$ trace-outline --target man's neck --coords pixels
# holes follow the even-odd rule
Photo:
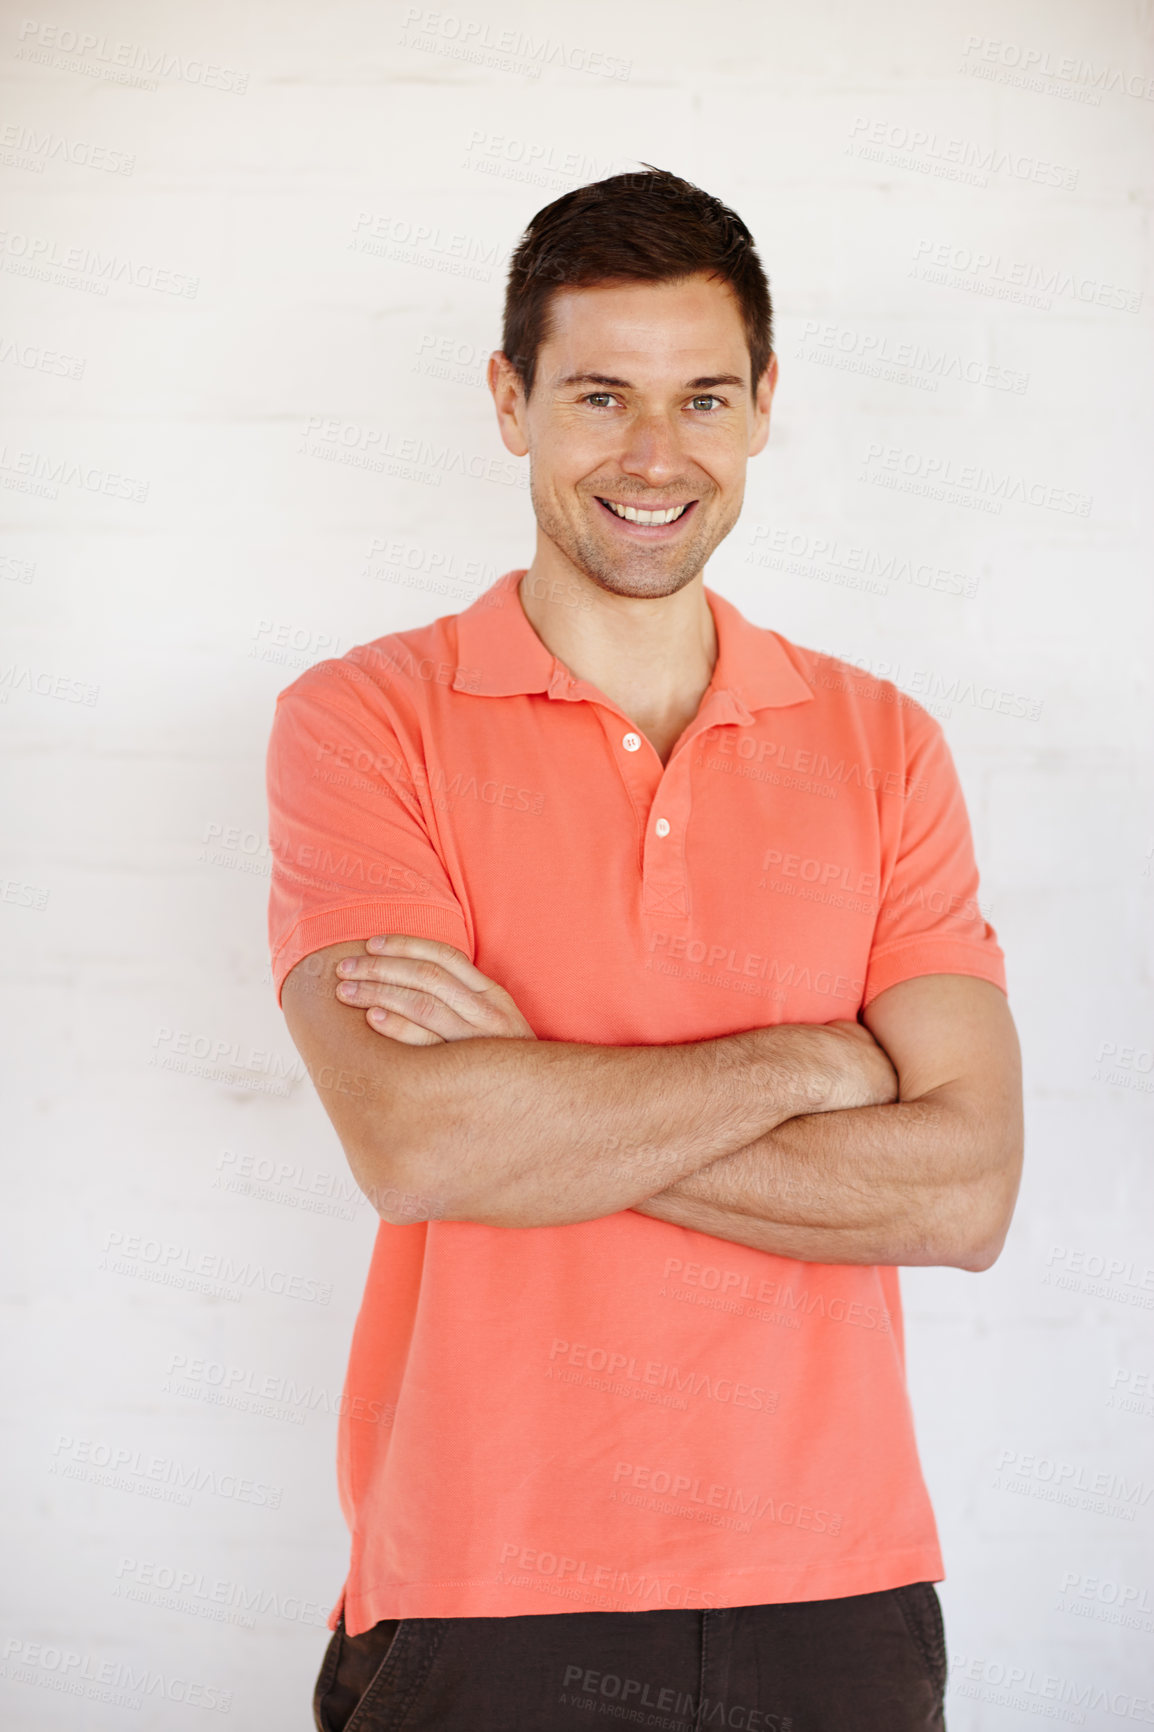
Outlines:
[[[566,562],[563,577],[538,556],[521,581],[518,592],[523,610],[541,641],[574,676],[588,682],[614,701],[652,743],[665,764],[678,738],[695,715],[713,674],[717,653],[716,627],[704,591],[703,573],[673,595],[650,598],[610,594]]]

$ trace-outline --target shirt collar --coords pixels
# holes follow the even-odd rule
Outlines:
[[[483,696],[507,696],[543,692],[558,698],[591,696],[596,688],[572,675],[539,638],[519,601],[518,586],[526,569],[508,571],[456,617],[458,661],[453,688]],[[705,585],[705,594],[714,618],[719,650],[708,692],[740,722],[748,722],[758,709],[790,705],[810,700],[814,692],[794,666],[778,634],[749,622],[730,601]]]

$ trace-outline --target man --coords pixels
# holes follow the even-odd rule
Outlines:
[[[966,807],[940,725],[893,687],[755,625],[703,583],[704,564],[740,516],[747,460],[765,447],[777,374],[768,288],[748,231],[727,207],[681,179],[657,170],[581,187],[537,214],[514,255],[491,387],[506,448],[530,459],[537,552],[463,610],[312,667],[280,695],[269,753],[273,973],[290,1030],[380,1226],[352,1349],[340,1426],[340,1487],[353,1553],[314,1698],[319,1729],[489,1732],[584,1727],[604,1713],[639,1725],[856,1732],[941,1727],[946,1655],[935,1582],[945,1575],[908,1409],[897,1264],[987,1269],[1000,1252],[1017,1193],[1022,1149],[1019,1059],[997,938],[982,916]]]

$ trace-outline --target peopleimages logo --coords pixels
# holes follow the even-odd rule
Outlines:
[[[192,299],[197,297],[199,280],[143,260],[104,253],[83,245],[66,246],[53,237],[28,235],[20,231],[1,229],[0,234],[0,268],[13,273],[44,277],[52,271],[60,274],[55,280],[73,279],[69,286],[82,287],[100,295],[106,295],[111,284],[125,283],[135,287]]]
[[[1085,1724],[1085,1709],[1106,1711],[1131,1721],[1154,1725],[1154,1700],[1060,1674],[1041,1673],[1037,1668],[951,1652],[949,1656],[950,1692],[968,1699],[978,1700],[1077,1725]]]
[[[283,1590],[253,1589],[231,1579],[207,1576],[204,1571],[126,1556],[121,1558],[112,1592],[118,1596],[253,1629],[256,1615],[325,1628],[328,1610],[318,1602],[310,1602]]]
[[[1049,310],[1055,299],[1066,298],[1082,304],[1135,313],[1141,309],[1142,291],[1092,276],[1083,275],[1062,265],[1056,266],[1035,261],[1012,260],[983,249],[922,238],[918,243],[908,275],[915,279],[946,286],[963,287],[974,293]]]
[[[228,1713],[232,1705],[232,1692],[204,1682],[164,1674],[145,1665],[141,1666],[47,1643],[12,1637],[5,1640],[0,1667],[0,1674],[9,1682],[23,1683],[139,1712],[148,1698],[159,1698],[184,1705]]]
[[[100,1439],[80,1438],[59,1434],[47,1470],[58,1477],[76,1479],[187,1506],[194,1492],[207,1492],[212,1495],[274,1510],[280,1508],[284,1488],[231,1472],[224,1472],[129,1446],[115,1445]]]
[[[7,165],[42,173],[47,162],[62,162],[103,172],[132,175],[136,156],[106,146],[43,131],[18,123],[10,123],[0,128],[0,160]]]
[[[796,783],[787,779],[784,786],[799,786],[800,791],[809,791],[827,783],[827,792],[835,798],[840,787],[851,787],[925,802],[927,786],[924,780],[902,775],[890,767],[866,764],[783,741],[755,738],[746,733],[735,739],[729,729],[709,749],[714,755],[704,759],[707,767],[723,764],[727,758],[754,762],[757,768],[765,767],[773,774],[795,772],[807,779]],[[902,695],[894,692],[894,702],[902,702]]]
[[[567,1664],[558,1705],[625,1719],[639,1725],[664,1728],[671,1732],[683,1732],[691,1725],[732,1728],[734,1732],[793,1732],[793,1718],[741,1703],[693,1695],[660,1682],[594,1670],[581,1664]]]
[[[965,73],[1099,105],[1103,92],[1116,93],[1142,100],[1154,101],[1154,76],[1133,72],[1107,62],[1099,64],[1071,55],[1059,57],[1047,49],[971,34],[966,40],[962,69]],[[1046,81],[1052,81],[1048,90]]]
[[[610,1564],[508,1542],[501,1546],[500,1561],[495,1580],[502,1585],[540,1588],[567,1598],[600,1598],[607,1607],[619,1606],[623,1609],[711,1606],[717,1601],[714,1591],[676,1582],[670,1578],[623,1570]]]
[[[159,77],[232,94],[245,94],[249,73],[177,53],[57,24],[25,19],[21,25],[16,58],[60,66],[73,62],[71,69],[88,75],[156,91]]]
[[[695,1511],[683,1510],[704,1520],[713,1511],[729,1512],[749,1518],[749,1523],[767,1516],[770,1521],[817,1533],[839,1533],[843,1518],[840,1514],[806,1503],[718,1483],[707,1484],[698,1476],[626,1462],[617,1462],[613,1471],[614,1501],[630,1501],[621,1497],[620,1488],[625,1485],[632,1490],[700,1507]]]
[[[795,1287],[780,1279],[761,1278],[754,1282],[747,1269],[738,1270],[674,1258],[666,1258],[661,1279],[670,1285],[661,1287],[659,1296],[677,1296],[678,1286],[701,1289],[731,1300],[741,1299],[778,1306],[783,1312],[847,1323],[866,1329],[889,1332],[890,1315],[884,1306],[821,1291],[812,1291],[804,1285]]]
[[[209,1251],[201,1251],[166,1240],[112,1230],[107,1233],[99,1267],[119,1273],[153,1275],[164,1284],[197,1288],[198,1283],[219,1284],[223,1296],[230,1297],[230,1290],[268,1292],[278,1296],[325,1305],[331,1302],[332,1284],[282,1269],[268,1268],[262,1263]]]
[[[1154,1308],[1154,1262],[1143,1263],[1127,1256],[1052,1244],[1046,1258],[1046,1267],[1041,1283],[1098,1297],[1106,1297],[1149,1310]]]
[[[546,1376],[564,1381],[581,1383],[639,1397],[650,1392],[630,1386],[643,1385],[678,1396],[701,1396],[719,1403],[771,1414],[777,1410],[778,1392],[694,1368],[684,1369],[656,1360],[641,1361],[629,1352],[598,1344],[574,1343],[558,1338],[552,1342]],[[605,1373],[603,1378],[593,1383],[582,1375],[567,1376],[569,1368],[577,1372]]]
[[[978,186],[988,186],[990,174],[1004,173],[1023,181],[1074,191],[1080,174],[1067,166],[991,144],[981,144],[955,136],[943,137],[936,130],[858,115],[855,119],[844,152],[870,161],[879,161],[951,180],[963,180]]]
[[[860,479],[883,485],[926,487],[933,489],[951,490],[960,503],[969,495],[982,502],[982,508],[997,514],[1008,501],[1088,518],[1094,498],[1082,493],[1008,471],[993,471],[978,463],[956,464],[952,458],[872,440],[862,456],[866,467]]]
[[[551,66],[609,79],[628,80],[633,62],[547,37],[536,38],[516,28],[495,29],[488,21],[439,10],[409,5],[405,14],[400,41],[404,46],[515,72],[530,78],[539,78],[544,67]]]
[[[1131,1522],[1135,1520],[1137,1510],[1146,1507],[1154,1493],[1154,1484],[1144,1484],[1141,1479],[1127,1480],[1125,1476],[1110,1470],[1091,1470],[1082,1464],[1008,1448],[1001,1451],[992,1485],[993,1489],[1008,1491]]]
[[[1072,1610],[1089,1615],[1102,1616],[1101,1608],[1106,1609],[1107,1614],[1127,1614],[1127,1608],[1133,1608],[1133,1614],[1146,1614],[1146,1623],[1143,1627],[1150,1628],[1149,1617],[1154,1612],[1149,1587],[1123,1583],[1074,1570],[1068,1570],[1063,1573],[1059,1589],[1060,1594],[1072,1597],[1068,1603],[1059,1602],[1059,1609]],[[1078,1600],[1093,1603],[1091,1607],[1077,1605]]]

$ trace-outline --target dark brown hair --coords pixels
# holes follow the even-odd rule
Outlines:
[[[744,322],[754,387],[773,354],[772,306],[768,283],[749,230],[731,209],[696,185],[646,163],[643,172],[625,173],[574,189],[536,212],[511,258],[505,300],[502,348],[521,380],[527,398],[532,392],[539,348],[549,333],[550,298],[560,287],[587,287],[618,281],[663,282],[705,271],[731,286]]]

